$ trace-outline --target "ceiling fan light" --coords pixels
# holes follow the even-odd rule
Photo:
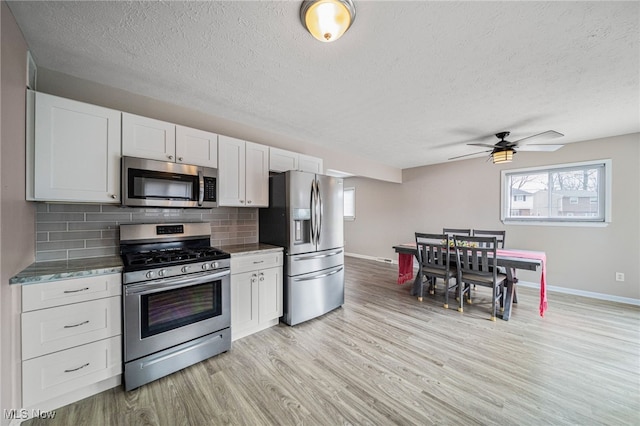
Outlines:
[[[512,161],[515,151],[511,149],[505,149],[503,150],[493,151],[492,156],[493,164],[499,164],[508,163]]]
[[[355,8],[351,0],[307,0],[302,3],[300,14],[301,21],[305,27],[312,35],[316,39],[323,42],[331,42],[340,38],[352,24],[355,18]]]

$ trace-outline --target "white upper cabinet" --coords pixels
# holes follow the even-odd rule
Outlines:
[[[322,174],[323,172],[323,159],[277,148],[270,148],[269,153],[269,170],[277,172],[282,172],[290,170],[296,170]]]
[[[46,94],[28,91],[28,133],[27,199],[45,201],[56,201],[120,203],[120,145],[121,121],[120,112],[113,110]]]
[[[218,157],[219,161],[218,174],[218,206],[245,206],[245,141],[222,135],[220,134],[218,144]]]
[[[319,158],[301,154],[299,156],[299,165],[298,163],[299,168],[298,170],[320,174],[323,174],[323,159]]]
[[[174,124],[158,120],[126,113],[122,113],[122,155],[164,161],[175,161],[176,137],[176,130]]]
[[[218,163],[217,151],[218,149],[218,135],[214,133],[204,131],[187,127],[176,125],[176,160],[178,163],[189,164],[213,168],[218,168]]]
[[[271,171],[280,172],[291,170],[298,170],[299,153],[297,153],[281,149],[271,147],[269,151],[270,151],[270,160],[269,167]]]
[[[246,198],[248,207],[267,207],[269,202],[269,147],[251,142],[246,142],[246,149],[245,147],[246,158],[245,162],[246,166]]]
[[[217,168],[218,163],[217,152],[218,134],[173,124],[158,120],[122,112],[123,137],[122,144],[123,155],[128,156],[202,166],[206,167]]]
[[[219,135],[218,144],[218,158],[219,162],[218,173],[218,206],[262,207],[268,206],[268,146],[261,145],[222,135]]]

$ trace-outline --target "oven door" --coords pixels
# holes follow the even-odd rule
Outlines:
[[[223,329],[230,327],[230,270],[219,272],[199,273],[183,277],[157,280],[124,286],[124,357],[127,362]]]

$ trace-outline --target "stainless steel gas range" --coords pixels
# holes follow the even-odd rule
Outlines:
[[[230,349],[231,345],[230,320],[230,255],[210,246],[211,229],[209,223],[177,223],[173,224],[126,224],[120,226],[120,252],[123,260],[124,380],[125,389],[130,390]]]

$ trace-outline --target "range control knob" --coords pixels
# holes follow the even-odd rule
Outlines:
[[[210,264],[205,263],[202,265],[202,269],[204,270],[208,270],[210,266],[208,265]]]
[[[214,269],[218,268],[219,264],[218,266],[218,262],[212,262],[211,264],[211,268]]]
[[[153,278],[154,274],[154,272],[152,271],[150,271],[146,273],[146,278]]]
[[[181,270],[183,273],[187,273],[189,271],[190,267],[188,266],[183,266],[181,269]]]
[[[161,269],[158,273],[158,274],[160,277],[164,277],[167,273],[167,270],[163,269]]]

